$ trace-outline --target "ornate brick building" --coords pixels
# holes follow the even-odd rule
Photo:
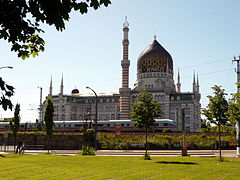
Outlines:
[[[164,112],[161,118],[172,119],[176,122],[180,131],[182,127],[182,110],[185,110],[185,120],[186,130],[192,132],[199,131],[201,119],[200,116],[200,96],[198,76],[195,80],[195,74],[193,75],[192,92],[182,92],[181,89],[180,76],[179,71],[177,77],[177,84],[174,83],[173,60],[171,56],[160,44],[155,37],[152,43],[147,46],[139,56],[137,62],[137,79],[132,90],[129,86],[129,71],[130,61],[128,58],[128,48],[129,42],[128,38],[129,28],[129,24],[126,18],[123,27],[123,39],[122,43],[123,47],[123,59],[121,60],[122,74],[122,84],[119,90],[119,94],[98,95],[98,120],[123,119],[130,119],[131,102],[137,102],[139,92],[146,88],[161,105],[163,112]],[[57,95],[52,95],[52,79],[51,81],[49,91],[49,96],[52,96],[55,109],[54,117],[55,121],[60,120],[66,121],[71,120],[78,120],[95,119],[95,96],[88,96],[80,95],[78,90],[74,89],[70,95],[63,95],[63,78],[62,80],[60,88],[60,93]]]

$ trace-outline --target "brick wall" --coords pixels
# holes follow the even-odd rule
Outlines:
[[[53,135],[49,140],[49,149],[80,149],[83,143],[83,136],[81,135]],[[22,141],[27,145],[44,145],[45,148],[47,148],[48,144],[48,138],[46,135],[28,134],[18,134],[17,136],[16,145],[18,141]],[[0,136],[0,144],[2,145],[6,142],[7,145],[13,145],[14,140],[13,135],[9,133],[5,139],[4,134],[1,133]]]

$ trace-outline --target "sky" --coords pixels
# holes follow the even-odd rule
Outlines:
[[[235,72],[236,63],[232,63],[233,56],[240,56],[240,32],[239,13],[240,1],[238,0],[161,0],[122,0],[120,1],[112,0],[112,4],[108,7],[101,7],[98,11],[91,10],[85,15],[75,12],[71,13],[70,19],[66,24],[66,30],[59,32],[52,26],[42,25],[42,29],[46,32],[42,35],[45,41],[45,51],[35,58],[31,58],[24,60],[18,58],[16,53],[10,51],[11,45],[6,41],[0,39],[0,67],[5,66],[13,66],[13,69],[0,69],[0,75],[7,83],[15,87],[15,94],[11,99],[13,104],[20,103],[21,107],[21,122],[34,121],[38,118],[38,110],[40,99],[40,89],[37,87],[42,87],[43,91],[43,101],[48,94],[51,76],[53,81],[53,94],[58,94],[60,91],[60,86],[62,75],[64,83],[64,94],[70,94],[73,88],[77,88],[82,93],[89,93],[88,86],[95,90],[97,93],[104,92],[108,93],[113,92],[118,92],[121,85],[122,35],[123,23],[126,15],[130,25],[129,28],[129,59],[131,63],[130,68],[130,89],[136,80],[137,62],[138,56],[153,40],[155,34],[158,41],[172,56],[174,65],[174,77],[175,83],[178,68],[180,72],[182,88],[183,93],[192,91],[193,72],[198,74],[200,86],[202,108],[206,107],[208,103],[207,95],[211,95],[213,91],[211,87],[215,85],[221,85],[229,95],[235,92],[236,73]],[[14,111],[5,111],[0,108],[0,118],[13,117]]]

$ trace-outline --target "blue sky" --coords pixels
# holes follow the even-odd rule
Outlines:
[[[240,56],[240,35],[239,12],[240,0],[180,0],[151,0],[147,1],[135,0],[125,0],[117,1],[112,0],[112,4],[108,8],[103,7],[96,11],[92,10],[88,14],[82,15],[76,12],[72,13],[70,21],[66,23],[66,30],[62,32],[57,32],[54,27],[42,26],[45,32],[42,36],[46,40],[45,52],[41,53],[39,57],[22,60],[18,58],[16,53],[10,51],[10,46],[6,41],[0,40],[0,66],[12,65],[15,69],[1,69],[0,72],[2,77],[7,83],[12,85],[16,88],[14,97],[12,99],[14,104],[21,103],[21,111],[22,121],[33,121],[38,117],[37,110],[39,103],[40,91],[37,86],[43,87],[43,98],[47,96],[49,90],[49,86],[51,75],[53,80],[53,93],[58,94],[60,90],[60,85],[62,73],[64,78],[64,94],[70,94],[72,89],[78,88],[81,93],[88,93],[86,86],[93,88],[97,92],[117,92],[121,84],[121,67],[120,62],[122,58],[122,25],[124,21],[124,17],[127,16],[130,25],[129,38],[130,43],[129,50],[129,58],[131,62],[130,69],[130,86],[131,88],[136,80],[136,68],[137,58],[147,45],[151,43],[155,34],[159,43],[172,55],[174,65],[175,81],[178,67],[180,71],[182,87],[182,91],[186,92],[192,90],[192,76],[194,71],[199,74],[200,88],[202,96],[201,103],[204,108],[208,102],[206,96],[212,93],[211,87],[214,85],[222,85],[227,93],[233,93],[235,90],[236,73],[233,71],[237,64],[232,64],[233,56]],[[9,111],[5,112],[1,108],[0,113],[0,117],[12,117],[14,113]]]

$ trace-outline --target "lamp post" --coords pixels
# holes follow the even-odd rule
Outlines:
[[[96,107],[95,116],[95,127],[94,125],[95,133],[95,140],[94,144],[95,146],[95,150],[97,150],[97,128],[98,122],[97,124],[98,116],[98,97],[95,91],[89,87],[85,87],[88,89],[89,89],[94,93],[95,97],[95,109]]]
[[[186,135],[185,120],[185,110],[183,107],[182,112],[182,132],[183,136],[182,149],[182,156],[187,156],[187,152],[186,139]]]
[[[42,87],[38,87],[40,86],[37,87],[40,89],[40,99],[39,112],[39,118],[41,129],[43,126],[43,111],[42,98]]]
[[[13,67],[11,66],[2,66],[4,67],[0,67],[0,69],[8,68],[9,69],[13,69]]]

